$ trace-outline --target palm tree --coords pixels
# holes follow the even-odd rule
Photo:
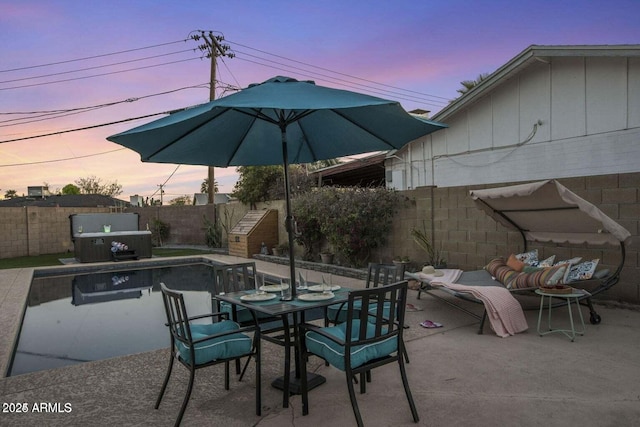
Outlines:
[[[207,178],[205,178],[202,183],[201,186],[201,190],[200,188],[201,193],[208,193],[209,189],[209,179]],[[217,181],[214,180],[214,193],[218,193],[219,192],[218,185]]]
[[[461,82],[462,88],[458,89],[457,90],[457,91],[461,96],[464,95],[487,78],[489,74],[487,73],[482,73],[474,80],[466,80]]]

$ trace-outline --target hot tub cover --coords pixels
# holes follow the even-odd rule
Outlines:
[[[509,229],[520,231],[528,241],[580,244],[586,243],[598,245],[607,244],[616,246],[627,242],[631,235],[629,231],[606,215],[597,207],[575,194],[555,180],[547,180],[538,182],[495,188],[470,191],[470,195],[479,209],[483,210],[496,221]]]

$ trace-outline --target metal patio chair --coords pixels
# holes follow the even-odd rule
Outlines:
[[[402,355],[405,351],[403,337],[407,290],[407,281],[402,281],[393,284],[360,290],[351,291],[346,306],[346,321],[336,326],[322,327],[308,323],[300,324],[300,339],[302,366],[302,391],[303,415],[308,414],[308,393],[306,381],[306,366],[308,357],[312,354],[323,359],[336,368],[345,372],[347,385],[352,407],[358,426],[362,426],[363,422],[357,403],[353,379],[355,375],[360,375],[360,394],[366,393],[365,376],[373,369],[391,363],[397,363],[414,422],[418,422],[419,418],[409,385]],[[370,307],[365,311],[357,307]]]
[[[192,392],[196,370],[215,365],[224,364],[225,374],[225,389],[229,391],[229,362],[245,357],[254,358],[256,365],[256,415],[261,415],[261,371],[260,348],[260,330],[255,326],[240,327],[237,323],[227,319],[228,313],[213,313],[192,317],[188,316],[182,293],[168,289],[165,284],[161,282],[161,288],[166,316],[171,338],[171,350],[169,364],[161,390],[156,401],[155,408],[159,407],[172,372],[174,361],[180,362],[190,373],[188,386],[175,425],[179,427]],[[198,323],[194,321],[210,318],[212,323]],[[246,334],[253,333],[253,337]]]

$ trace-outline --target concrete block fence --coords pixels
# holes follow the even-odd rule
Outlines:
[[[487,187],[466,186],[446,188],[423,187],[402,192],[406,202],[399,204],[386,246],[372,251],[369,262],[390,262],[395,256],[408,257],[412,260],[411,268],[418,269],[426,263],[426,256],[411,238],[410,232],[413,227],[424,228],[435,237],[436,246],[442,253],[449,267],[470,270],[484,267],[492,258],[522,252],[523,246],[519,233],[508,231],[476,208],[468,195],[470,190]],[[637,240],[640,229],[640,173],[559,179],[561,183],[602,210],[630,231],[632,235],[631,243],[626,246],[626,259],[620,282],[603,294],[602,298],[640,305],[640,245]],[[0,258],[74,251],[69,229],[69,215],[74,213],[109,212],[108,208],[25,208],[0,208]],[[129,208],[125,212],[137,212],[140,216],[140,227],[152,226],[154,219],[159,219],[170,226],[169,238],[165,244],[202,245],[206,243],[204,217],[213,220],[214,206],[200,206],[173,206]],[[556,255],[558,260],[580,256],[586,259],[600,258],[600,265],[609,268],[616,268],[620,259],[620,248],[530,244],[529,249],[538,248],[541,257]],[[232,227],[248,211],[248,207],[237,203],[216,206],[218,217]],[[258,204],[257,209],[278,209],[279,241],[284,242],[287,237],[284,227],[284,200]]]

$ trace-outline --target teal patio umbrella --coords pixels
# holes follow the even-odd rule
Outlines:
[[[254,84],[234,94],[185,110],[107,138],[111,141],[138,152],[143,162],[184,164],[222,167],[260,165],[284,165],[286,220],[290,252],[290,272],[293,296],[295,293],[295,265],[293,253],[293,235],[290,202],[288,165],[292,163],[306,163],[369,152],[398,149],[409,142],[429,133],[442,129],[445,125],[410,115],[396,102],[354,92],[318,86],[312,81],[299,81],[287,77],[277,76],[259,84]]]

